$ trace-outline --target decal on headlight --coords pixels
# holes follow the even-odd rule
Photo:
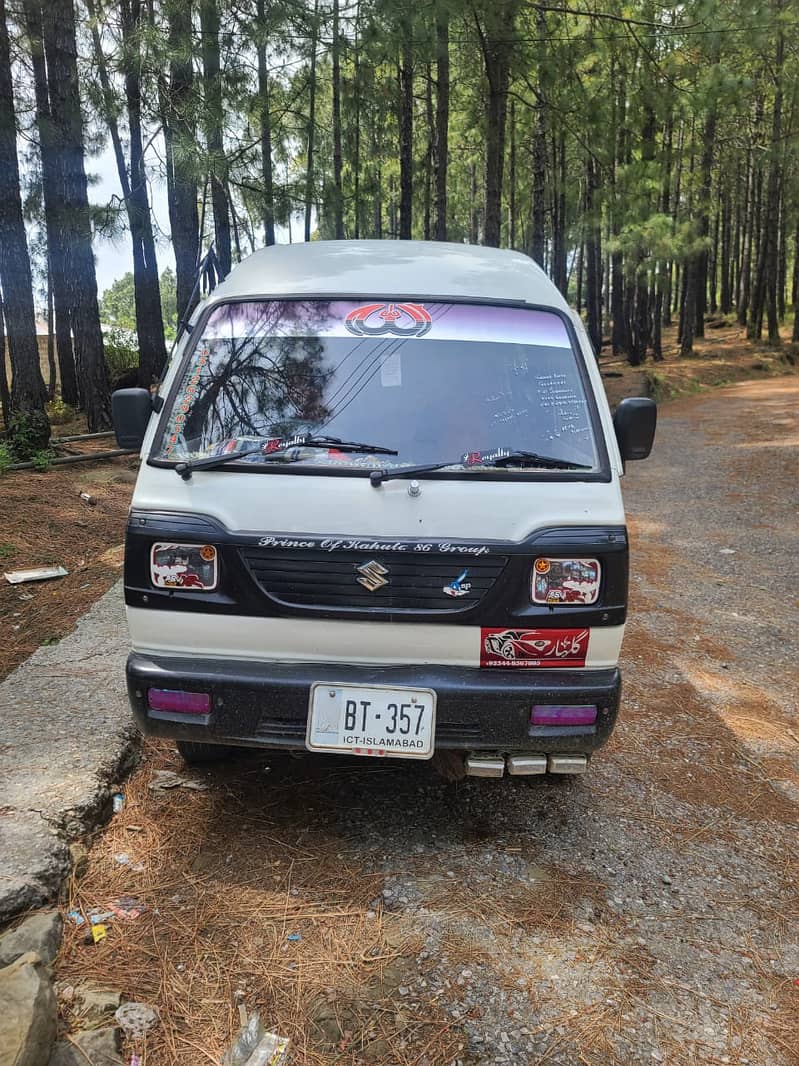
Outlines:
[[[212,545],[190,545],[170,543],[156,543],[152,546],[150,561],[150,576],[152,584],[156,587],[198,591],[209,591],[216,588],[218,576],[217,571],[217,549]]]
[[[567,559],[539,558],[534,561],[532,580],[532,601],[537,604],[543,604],[551,606],[562,604],[593,604],[598,600],[599,594],[601,571],[600,562],[595,559]]]

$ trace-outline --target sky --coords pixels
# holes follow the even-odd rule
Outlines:
[[[133,269],[130,234],[125,230],[116,241],[95,237],[93,246],[95,254],[98,291],[100,295],[117,279]],[[93,204],[105,205],[114,197],[121,198],[121,190],[113,150],[109,144],[102,153],[87,160],[87,171],[90,176],[89,197]],[[170,230],[166,186],[165,181],[151,181],[149,185],[150,203],[158,228],[156,235],[156,251],[160,273],[168,266],[175,270],[174,256],[169,235]],[[292,228],[292,240],[302,240],[303,232],[302,218],[298,215]],[[288,228],[277,225],[276,230],[276,243],[289,243]]]
[[[97,237],[94,241],[98,290],[101,295],[117,279],[133,269],[130,234],[126,231],[115,241]],[[96,180],[89,186],[89,195],[92,203],[107,204],[114,196],[121,197],[121,190],[113,150],[109,145],[100,155],[87,160],[87,171]],[[157,241],[157,256],[160,272],[169,265],[173,270],[175,265],[171,243],[165,234],[169,233],[168,207],[165,182],[150,184],[151,205],[162,236]]]

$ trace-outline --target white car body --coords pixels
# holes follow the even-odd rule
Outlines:
[[[523,543],[545,530],[624,530],[625,520],[620,484],[623,464],[597,363],[583,324],[543,272],[527,257],[518,253],[455,244],[361,241],[300,244],[262,249],[240,264],[193,313],[194,328],[217,306],[246,299],[377,298],[436,302],[474,302],[551,309],[568,322],[596,416],[595,424],[606,454],[605,479],[490,480],[422,479],[414,496],[406,478],[389,479],[377,490],[361,476],[258,476],[236,469],[195,470],[185,481],[171,469],[149,462],[162,423],[152,417],[141,449],[142,463],[132,502],[132,515],[167,514],[203,516],[231,533],[251,536],[267,545],[299,545],[311,534],[314,546],[332,552],[360,552],[365,561],[405,542],[411,552],[453,544],[453,581],[468,566],[470,545]],[[143,661],[195,662],[199,659],[236,664],[334,664],[358,667],[456,668],[480,671],[484,654],[480,626],[438,619],[429,622],[241,614],[231,610],[215,615],[192,610],[189,601],[178,611],[160,607],[151,597],[129,595],[127,613],[134,656]],[[624,630],[623,611],[617,624],[590,625],[583,672],[615,670]],[[167,400],[196,338],[195,331],[183,335],[159,390]],[[568,620],[572,605],[555,608]],[[459,605],[449,589],[449,606]],[[178,529],[166,539],[181,540]]]

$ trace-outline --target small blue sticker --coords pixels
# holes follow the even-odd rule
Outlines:
[[[466,580],[469,569],[465,570],[451,582],[443,587],[443,592],[451,597],[458,598],[467,595],[471,590],[471,583]]]

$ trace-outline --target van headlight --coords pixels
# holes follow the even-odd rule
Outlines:
[[[531,579],[531,598],[533,603],[551,606],[573,604],[586,605],[595,604],[599,597],[601,570],[600,562],[596,559],[566,559],[539,557],[533,563]]]
[[[212,545],[193,545],[158,542],[153,544],[150,555],[150,579],[154,587],[195,591],[210,591],[216,588],[218,583],[218,555],[216,547]]]

